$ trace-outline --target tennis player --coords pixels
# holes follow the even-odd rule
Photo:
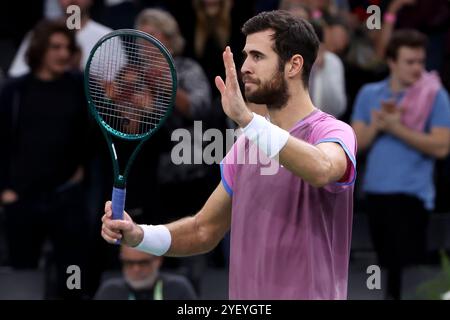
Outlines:
[[[101,234],[106,241],[114,244],[118,238],[124,244],[156,255],[185,256],[205,253],[213,249],[231,227],[231,242],[229,288],[229,299],[346,299],[353,205],[353,186],[356,174],[356,138],[350,126],[321,111],[312,104],[308,91],[308,81],[311,68],[316,58],[319,42],[311,24],[282,11],[262,12],[247,21],[242,29],[247,38],[243,51],[245,58],[241,70],[246,99],[250,102],[267,105],[268,116],[264,117],[249,111],[240,91],[232,52],[228,46],[223,54],[227,79],[216,77],[216,85],[221,94],[224,112],[243,129],[243,133],[221,163],[222,180],[198,214],[164,225],[138,225],[124,212],[124,220],[111,220],[111,202],[106,203]],[[242,155],[248,157],[252,146],[257,146],[264,158],[255,164],[238,161]],[[267,161],[277,162],[278,170],[272,174],[262,174],[264,165]]]

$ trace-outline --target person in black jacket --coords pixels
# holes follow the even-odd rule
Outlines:
[[[83,270],[85,261],[87,225],[83,189],[84,166],[87,153],[86,145],[89,120],[84,96],[82,75],[68,72],[77,51],[73,32],[68,30],[63,22],[54,22],[44,21],[36,25],[27,55],[31,72],[21,77],[7,80],[0,93],[0,141],[2,153],[0,160],[0,203],[4,208],[6,215],[6,225],[9,256],[9,264],[16,269],[37,268],[45,240],[50,239],[57,274],[55,288],[48,288],[48,297],[59,298],[80,297],[82,290],[69,290],[66,285],[68,266],[77,265]]]

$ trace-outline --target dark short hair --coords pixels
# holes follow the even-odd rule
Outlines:
[[[296,54],[300,54],[304,59],[302,77],[304,88],[308,87],[309,78],[312,66],[316,59],[319,46],[319,40],[313,28],[309,22],[301,18],[295,16],[286,11],[280,10],[262,12],[247,21],[242,27],[242,31],[245,36],[255,33],[271,29],[275,31],[273,36],[274,42],[274,50],[278,55],[281,63],[283,64],[290,60]]]
[[[317,36],[320,43],[323,43],[324,39],[323,31],[323,27],[320,21],[314,20],[310,22],[313,27],[314,30]]]
[[[386,58],[391,59],[395,61],[397,59],[399,50],[401,47],[418,48],[426,48],[427,42],[427,37],[420,32],[412,29],[402,29],[394,32],[391,37],[387,46],[386,53]]]
[[[75,32],[68,29],[64,21],[59,21],[41,20],[36,26],[33,30],[31,35],[30,44],[26,53],[26,59],[29,66],[32,71],[36,71],[41,65],[46,52],[49,46],[50,38],[54,33],[60,33],[65,34],[69,41],[69,49],[72,54],[76,52],[77,48],[75,40]]]
[[[341,16],[339,15],[335,15],[327,13],[325,13],[322,19],[326,26],[331,27],[336,26],[340,26],[346,30],[348,32],[350,32],[350,29],[348,24],[345,19]]]

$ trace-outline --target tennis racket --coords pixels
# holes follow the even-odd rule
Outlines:
[[[177,78],[173,60],[168,50],[155,38],[143,32],[130,29],[122,29],[111,32],[100,39],[90,53],[85,69],[85,77],[84,82],[86,96],[91,113],[101,128],[107,142],[113,165],[114,183],[112,194],[112,207],[113,219],[123,219],[126,196],[126,181],[133,162],[143,145],[163,124],[171,112],[174,104],[177,87]],[[139,142],[130,156],[123,171],[121,170],[113,138],[117,138],[121,140]]]

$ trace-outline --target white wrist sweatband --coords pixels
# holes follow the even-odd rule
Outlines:
[[[171,243],[171,236],[170,232],[166,226],[162,225],[146,225],[143,224],[139,225],[143,230],[144,234],[142,241],[134,248],[157,256],[162,256],[169,250]]]
[[[282,129],[266,120],[263,116],[253,113],[253,118],[247,126],[243,130],[245,136],[250,140],[257,144],[258,148],[271,158],[275,157],[286,144],[290,135],[287,131]]]

